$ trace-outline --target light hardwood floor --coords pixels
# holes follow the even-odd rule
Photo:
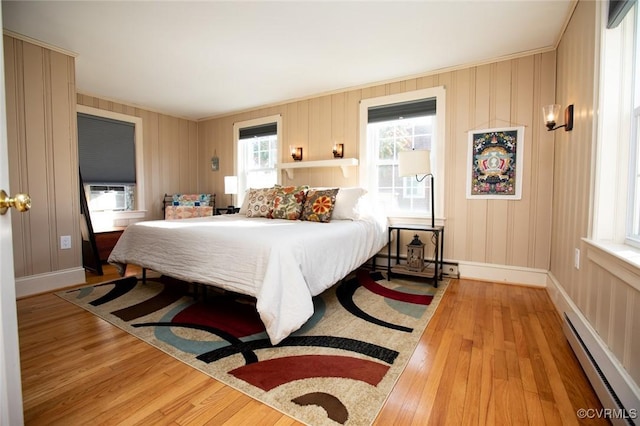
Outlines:
[[[576,417],[579,408],[599,408],[600,404],[562,333],[560,319],[544,289],[464,280],[453,280],[410,361],[376,420],[375,425],[408,425],[587,424]],[[51,293],[18,300],[18,312],[25,421],[27,425],[143,424],[148,425],[292,425],[298,422],[193,369]],[[88,274],[88,282],[95,283],[117,277],[115,271],[107,266],[105,276],[98,277]],[[603,420],[593,420],[588,424],[609,424]]]

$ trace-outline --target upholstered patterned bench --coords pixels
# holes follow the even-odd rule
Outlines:
[[[164,214],[166,220],[184,219],[188,218],[209,216],[213,215],[215,207],[215,194],[177,194],[169,195],[165,194],[164,201]]]

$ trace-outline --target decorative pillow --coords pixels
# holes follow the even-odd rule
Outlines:
[[[358,187],[351,187],[347,188],[341,188],[336,197],[336,204],[332,215],[332,219],[349,220],[357,220],[360,216],[360,203],[362,198],[367,192],[364,188]]]
[[[314,189],[308,190],[302,214],[302,220],[321,222],[330,222],[336,199],[336,195],[340,192],[338,188],[324,190]]]
[[[248,196],[248,204],[246,216],[249,217],[270,217],[273,206],[273,200],[276,189],[274,188],[261,188],[259,189],[250,189]]]
[[[271,217],[275,219],[281,219],[296,220],[300,218],[302,212],[304,199],[308,189],[308,186],[304,185],[305,186],[292,186],[276,187],[276,189],[273,201],[273,207]]]
[[[251,190],[247,189],[244,194],[243,201],[238,214],[245,215],[247,214],[249,198],[248,196],[250,191]]]

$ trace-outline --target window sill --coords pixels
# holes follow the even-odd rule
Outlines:
[[[91,212],[91,219],[94,231],[96,233],[106,229],[107,230],[120,226],[126,226],[131,221],[136,221],[144,219],[146,215],[146,210],[133,210],[131,211],[107,211]]]
[[[591,239],[583,239],[588,246],[587,253],[587,257],[592,261],[636,289],[640,291],[640,250],[628,245],[602,241],[589,240]]]

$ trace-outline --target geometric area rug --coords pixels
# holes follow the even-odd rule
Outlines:
[[[100,284],[59,292],[58,296],[77,305],[202,372],[308,425],[370,425],[375,419],[408,361],[447,287],[448,280],[441,281],[437,289],[429,284],[394,277],[390,282],[379,272],[359,271],[314,298],[314,313],[304,326],[275,346],[271,345],[255,307],[255,299],[207,287],[196,286],[168,277],[147,278],[146,284],[136,277],[127,277]]]

